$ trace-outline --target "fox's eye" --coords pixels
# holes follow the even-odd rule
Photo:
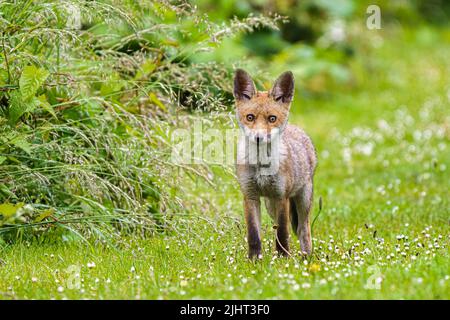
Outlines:
[[[277,119],[277,117],[273,115],[272,115],[268,117],[268,121],[271,123],[274,123]]]
[[[255,118],[256,117],[252,114],[248,114],[246,117],[247,121],[252,122]]]

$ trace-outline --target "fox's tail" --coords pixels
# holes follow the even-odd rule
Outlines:
[[[297,233],[298,221],[298,214],[296,206],[294,201],[292,200],[294,199],[289,199],[290,205],[290,217],[291,225],[293,229],[294,233]]]

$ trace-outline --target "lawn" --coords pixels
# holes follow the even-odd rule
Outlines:
[[[360,51],[350,66],[358,80],[354,87],[325,98],[309,99],[297,95],[289,122],[302,126],[311,136],[316,145],[319,162],[315,179],[315,195],[313,235],[314,255],[308,259],[301,258],[295,236],[290,237],[294,255],[290,258],[278,258],[274,251],[274,232],[270,218],[263,212],[263,259],[255,263],[246,259],[245,227],[240,193],[233,175],[218,167],[213,170],[215,187],[210,187],[202,180],[192,182],[186,178],[181,184],[192,184],[192,196],[188,201],[200,209],[196,212],[181,212],[173,221],[172,230],[144,239],[129,237],[110,242],[105,241],[89,242],[70,240],[57,243],[26,241],[0,247],[0,298],[7,299],[287,299],[450,299],[450,256],[449,251],[450,187],[450,85],[448,77],[450,73],[450,31],[423,27],[412,31],[397,29],[366,31],[361,36],[374,39],[369,47],[357,47]],[[319,214],[319,197],[322,197],[322,209]]]

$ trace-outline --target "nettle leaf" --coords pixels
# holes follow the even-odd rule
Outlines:
[[[55,118],[57,118],[57,116],[52,106],[47,100],[45,94],[41,95],[37,98],[39,102],[39,104],[44,110],[48,112]]]
[[[9,121],[11,124],[15,124],[23,114],[27,112],[31,112],[35,109],[40,105],[41,105],[41,101],[36,97],[32,97],[29,99],[25,100],[22,95],[20,91],[15,91],[11,93],[9,101],[10,106],[9,111]]]
[[[29,154],[31,153],[31,144],[27,141],[28,137],[26,134],[17,134],[13,132],[10,133],[6,135],[7,140],[6,141],[7,145],[12,146],[14,146],[21,149]],[[20,163],[19,161],[10,155],[8,155],[8,159],[11,161],[15,162]]]
[[[18,137],[14,139],[10,142],[10,143],[16,147],[21,149],[27,153],[27,154],[31,154],[31,144],[27,141],[25,137]]]
[[[26,106],[22,99],[20,92],[16,91],[14,91],[10,94],[9,103],[9,122],[13,124],[16,123],[19,118],[25,113],[26,107]]]
[[[22,95],[23,100],[27,100],[34,96],[41,85],[42,85],[49,75],[49,72],[46,70],[32,65],[24,68],[22,72],[21,76],[19,80],[19,85],[20,91]]]

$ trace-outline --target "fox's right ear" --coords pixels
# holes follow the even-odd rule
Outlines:
[[[237,69],[235,74],[234,81],[234,96],[236,100],[250,100],[256,92],[256,89],[252,79],[248,73],[241,69]]]

